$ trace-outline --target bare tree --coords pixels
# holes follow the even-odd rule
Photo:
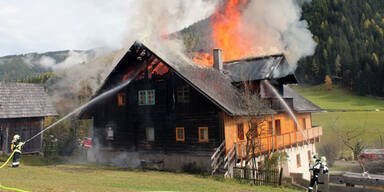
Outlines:
[[[246,134],[246,153],[245,166],[251,161],[252,168],[256,168],[256,159],[261,153],[263,149],[261,135],[267,134],[268,130],[266,129],[265,122],[266,122],[265,113],[267,106],[266,102],[261,99],[259,90],[257,85],[252,82],[248,81],[244,81],[242,85],[243,93],[247,106],[248,113],[247,118],[248,130]]]
[[[364,121],[361,127],[350,127],[352,126],[340,127],[336,128],[337,121],[339,120],[340,116],[338,116],[334,121],[332,127],[331,125],[332,130],[334,130],[337,136],[344,145],[345,146],[349,149],[350,149],[353,154],[352,159],[355,160],[359,160],[359,155],[364,148],[365,148],[365,144],[363,142],[361,138],[363,137],[365,129],[366,123],[366,121]]]

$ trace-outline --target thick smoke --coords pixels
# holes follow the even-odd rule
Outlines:
[[[242,17],[243,23],[240,24],[239,29],[241,33],[251,37],[250,41],[256,46],[253,48],[262,54],[281,53],[285,54],[289,63],[295,67],[299,59],[314,54],[316,43],[313,39],[313,35],[308,29],[308,24],[305,20],[301,20],[301,13],[302,15],[301,4],[304,2],[309,2],[308,0],[304,1],[290,0],[254,0],[250,2],[242,13]]]
[[[116,64],[122,57],[128,48],[132,45],[134,41],[145,39],[153,42],[164,43],[168,34],[175,32],[202,19],[209,17],[215,10],[218,0],[211,1],[205,0],[165,0],[161,1],[143,0],[138,1],[127,1],[126,5],[128,28],[124,30],[126,35],[122,43],[124,48],[122,50],[112,53],[111,49],[95,49],[96,56],[91,59],[84,54],[71,51],[69,57],[62,62],[58,63],[52,58],[47,56],[43,57],[37,62],[40,66],[49,67],[56,71],[56,78],[46,84],[53,90],[53,100],[57,102],[68,97],[68,91],[75,92],[81,92],[87,85],[93,92],[98,89],[103,81]],[[173,40],[172,44],[168,41],[167,43],[173,45],[175,49],[182,50],[183,44],[177,40]]]
[[[132,10],[128,16],[129,27],[126,32],[127,35],[124,43],[125,47],[131,45],[134,40],[141,39],[149,39],[159,41],[169,34],[173,33],[198,21],[207,18],[214,12],[219,0],[164,0],[160,1],[146,0],[141,0],[139,1],[132,1],[127,4],[127,10]]]

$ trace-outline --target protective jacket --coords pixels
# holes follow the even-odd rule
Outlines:
[[[20,162],[21,154],[22,147],[24,143],[20,141],[20,138],[17,134],[17,137],[16,135],[13,141],[12,140],[11,149],[12,149],[14,153],[13,154],[13,160],[12,167],[15,168],[19,167]]]
[[[318,179],[320,174],[327,174],[328,172],[328,167],[325,161],[319,160],[321,159],[316,159],[315,162],[310,164],[310,171],[312,171],[312,175],[310,183],[310,187],[309,185],[308,190],[310,192],[314,191],[313,190],[314,185],[318,183]]]
[[[21,150],[22,148],[23,142],[22,142],[19,140],[13,140],[11,144],[11,150],[21,154]]]

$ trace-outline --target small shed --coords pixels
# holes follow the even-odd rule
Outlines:
[[[44,118],[48,116],[56,116],[58,115],[46,92],[45,91],[43,86],[38,84],[20,83],[0,83],[0,153],[10,153],[10,146],[12,139],[15,134],[19,134],[23,140],[28,139],[42,130],[44,126]],[[41,136],[32,140],[23,147],[23,152],[29,153],[42,152],[42,148],[43,134]]]

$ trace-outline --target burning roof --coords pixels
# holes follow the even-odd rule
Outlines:
[[[146,41],[144,46],[147,47],[150,51],[156,55],[177,74],[202,94],[230,115],[247,115],[248,111],[243,97],[239,90],[231,84],[232,80],[228,76],[217,70],[211,67],[202,67],[196,64],[182,53],[177,51],[173,51],[171,47],[167,47],[159,44],[152,44]],[[263,110],[265,114],[274,113],[274,111],[266,107]]]
[[[38,84],[22,83],[0,83],[0,118],[16,118],[35,117],[54,116],[58,115],[52,104],[49,99],[45,91],[43,86]]]

